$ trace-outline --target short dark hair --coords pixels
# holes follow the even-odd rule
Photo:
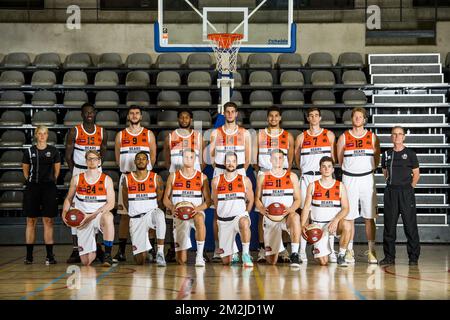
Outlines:
[[[331,162],[334,167],[335,162],[334,161],[331,157],[327,156],[325,156],[321,158],[319,164],[319,166],[323,166],[321,165],[325,162]]]
[[[284,156],[284,154],[283,150],[282,150],[278,148],[277,149],[273,149],[270,153],[270,157],[271,156],[276,153],[282,153]]]
[[[404,135],[406,132],[404,128],[405,127],[403,127],[399,125],[394,125],[396,126],[392,127],[391,132],[395,129],[401,129],[403,132]]]
[[[182,155],[183,157],[186,152],[190,152],[195,154],[195,150],[192,148],[183,148],[181,154],[182,152]]]
[[[223,107],[224,108],[224,112],[228,107],[233,107],[237,112],[238,108],[236,104],[237,103],[235,103],[231,101],[227,102],[226,102]]]
[[[136,153],[135,158],[136,159],[138,155],[142,155],[141,154],[145,155],[147,160],[149,160],[149,157],[148,152],[143,151],[139,151],[141,152]]]
[[[127,112],[128,114],[130,110],[139,110],[142,114],[142,110],[143,111],[141,106],[137,105],[130,105]]]
[[[268,108],[267,115],[268,116],[270,112],[278,112],[281,116],[281,109],[277,106],[272,106]]]
[[[84,103],[81,107],[81,110],[82,112],[84,108],[91,107],[95,110],[96,109],[94,105],[88,102]]]
[[[227,151],[229,152],[226,152],[224,159],[226,160],[227,157],[232,156],[234,156],[237,160],[238,156],[237,158],[237,153],[232,151]]]
[[[308,109],[307,112],[307,116],[309,116],[309,114],[315,111],[316,111],[320,114],[318,115],[321,116],[321,112],[319,108],[315,107],[312,107]]]
[[[193,118],[193,112],[191,110],[187,109],[182,109],[178,111],[177,114],[177,118],[179,118],[180,117],[182,113],[188,113],[191,118]]]

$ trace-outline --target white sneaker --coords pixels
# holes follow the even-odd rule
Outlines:
[[[307,263],[308,260],[306,252],[301,253],[299,254],[300,260],[302,263]]]
[[[260,248],[258,255],[257,262],[259,263],[266,262],[265,250],[264,248]]]
[[[355,264],[354,251],[352,250],[347,250],[346,253],[345,257],[345,261],[349,264]]]
[[[337,263],[337,257],[335,252],[332,252],[329,256],[329,262],[332,263]]]
[[[201,255],[200,257],[196,257],[195,267],[205,267],[205,262],[203,257]]]
[[[368,263],[371,264],[378,264],[378,258],[377,260],[376,252],[374,251],[369,251],[369,250],[365,252],[365,255],[369,256],[368,257]]]

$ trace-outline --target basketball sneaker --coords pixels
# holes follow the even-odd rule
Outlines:
[[[48,265],[52,265],[57,263],[57,261],[55,259],[54,255],[53,255],[49,257],[46,257],[46,259],[45,264]]]
[[[234,253],[232,256],[231,263],[231,265],[235,265],[239,263],[240,261],[239,255],[238,253]]]
[[[104,258],[102,265],[102,266],[107,267],[111,267],[114,263],[112,256],[108,253],[105,253]]]
[[[301,252],[299,255],[300,261],[303,263],[307,263],[308,261],[307,255],[306,252],[301,253],[303,252]]]
[[[71,264],[77,263],[81,263],[80,256],[78,250],[73,250],[70,256],[67,260],[66,263]]]
[[[332,263],[337,263],[337,257],[335,252],[332,252],[329,256],[329,262]]]
[[[290,260],[289,255],[286,249],[285,251],[284,249],[283,253],[282,251],[278,258],[278,262],[283,263],[290,263]]]
[[[290,262],[291,260],[290,266],[293,267],[300,267],[301,260],[300,262],[299,254],[297,252],[293,252],[290,256]]]
[[[212,260],[212,262],[217,263],[222,261],[221,257],[220,256],[220,252],[219,254],[217,250],[215,250],[214,253]]]
[[[264,248],[260,248],[260,251],[259,249],[258,255],[257,262],[260,263],[266,262],[265,254],[265,250]]]
[[[374,251],[366,251],[365,254],[366,255],[368,256],[368,263],[371,264],[378,264],[378,261],[376,256],[376,252]]]
[[[243,267],[253,267],[253,264],[252,259],[250,255],[251,254],[245,253],[247,254],[243,254],[242,257]]]
[[[387,258],[383,258],[385,259],[382,259],[379,263],[380,266],[395,265],[395,260],[393,259]]]
[[[352,250],[347,250],[346,253],[345,257],[345,261],[349,264],[355,264],[354,251]]]
[[[165,258],[166,262],[176,262],[176,257],[175,250],[171,248],[169,248],[166,254]]]
[[[158,267],[164,267],[166,266],[166,262],[164,258],[164,255],[161,253],[157,253],[156,258],[156,263]]]
[[[203,257],[196,257],[195,267],[205,267],[205,261]]]
[[[33,264],[33,258],[27,258],[24,260],[24,264],[31,265],[29,264]]]
[[[113,261],[116,262],[125,262],[126,260],[126,256],[119,251],[118,251],[116,255],[114,256]]]
[[[346,255],[342,254],[338,254],[337,258],[336,259],[337,264],[340,266],[344,267],[348,266],[348,263],[346,261]]]

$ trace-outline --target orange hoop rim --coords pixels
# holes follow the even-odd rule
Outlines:
[[[213,34],[208,34],[208,39],[216,43],[219,48],[223,49],[227,49],[231,47],[236,41],[241,40],[244,38],[243,34],[235,33],[211,33]]]

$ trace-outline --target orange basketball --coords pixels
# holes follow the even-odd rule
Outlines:
[[[178,218],[182,220],[188,220],[192,218],[195,214],[194,213],[194,206],[191,202],[185,201],[184,201],[177,203],[177,205],[175,207],[175,213]]]
[[[83,220],[85,216],[85,213],[77,209],[72,209],[68,211],[66,215],[67,224],[72,227],[78,227],[81,223]]]
[[[303,233],[302,234],[303,238],[306,240],[307,240],[308,243],[313,244],[317,242],[321,239],[322,235],[322,229],[316,224],[311,224],[306,227],[306,231],[305,232],[307,237],[306,239]]]
[[[284,219],[285,217],[285,207],[283,204],[276,202],[271,204],[270,204],[267,209],[268,209],[268,218],[273,221],[278,222]]]

